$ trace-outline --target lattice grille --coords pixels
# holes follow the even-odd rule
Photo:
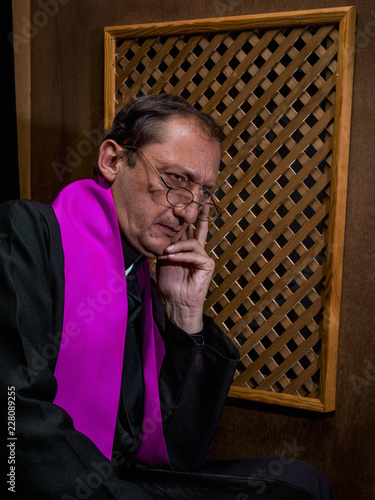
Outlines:
[[[226,134],[216,196],[223,211],[222,217],[210,225],[207,249],[216,261],[216,269],[206,303],[206,313],[211,314],[238,346],[242,357],[232,386],[319,399],[320,386],[322,323],[326,280],[327,238],[330,230],[331,176],[339,36],[339,24],[333,23],[277,28],[160,36],[116,40],[114,113],[136,96],[162,92],[180,94],[199,109],[212,115],[223,127]]]

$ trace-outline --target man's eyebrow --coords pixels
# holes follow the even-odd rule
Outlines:
[[[164,164],[162,167],[163,171],[171,170],[175,173],[184,176],[188,178],[193,182],[199,184],[199,180],[201,176],[201,172],[197,172],[199,171],[182,165],[176,164]],[[215,182],[213,183],[207,183],[202,186],[209,191],[215,191],[217,187]]]
[[[203,186],[208,192],[210,192],[211,195],[216,191],[217,187],[216,183],[214,184],[207,184]]]

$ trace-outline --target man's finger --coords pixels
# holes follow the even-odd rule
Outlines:
[[[176,253],[183,252],[194,252],[208,256],[201,244],[194,238],[189,239],[181,240],[170,245],[165,249],[166,254]]]
[[[194,228],[192,224],[189,224],[189,225],[186,232],[187,232],[188,239],[193,239],[194,237]]]
[[[204,247],[206,243],[208,230],[208,221],[206,221],[198,219],[197,222],[195,234],[195,239]],[[206,207],[203,208],[206,209]]]
[[[167,265],[167,263],[179,264],[186,265],[192,265],[198,270],[203,270],[212,273],[214,266],[213,260],[207,257],[207,254],[202,254],[195,252],[186,252],[179,252],[171,254],[160,256],[157,261],[162,265]]]
[[[189,235],[189,226],[191,225],[189,225],[182,234],[179,241],[182,241],[186,240],[190,238]]]

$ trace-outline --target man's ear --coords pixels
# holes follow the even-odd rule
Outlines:
[[[98,166],[99,170],[107,182],[112,183],[115,179],[119,170],[120,164],[117,160],[118,159],[117,154],[121,149],[115,141],[110,139],[103,142],[100,147],[99,151],[98,160]]]

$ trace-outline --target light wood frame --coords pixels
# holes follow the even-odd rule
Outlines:
[[[356,16],[354,7],[321,9],[223,18],[111,27],[105,28],[105,128],[110,127],[116,112],[116,60],[118,40],[156,39],[160,37],[179,37],[185,35],[210,34],[255,30],[274,30],[284,28],[300,28],[304,26],[318,26],[337,25],[338,39],[337,64],[334,75],[335,101],[329,112],[333,121],[332,144],[330,166],[330,186],[329,201],[326,208],[329,214],[329,225],[326,242],[327,246],[326,256],[327,260],[324,266],[324,292],[322,297],[323,311],[319,334],[322,338],[318,361],[319,371],[318,390],[306,397],[285,392],[272,390],[265,390],[237,385],[235,379],[228,396],[264,403],[321,412],[327,412],[335,410],[336,380],[343,259],[350,133],[355,37],[355,21]],[[214,252],[214,245],[208,240],[207,248],[209,252]],[[207,313],[213,313],[208,306]]]

